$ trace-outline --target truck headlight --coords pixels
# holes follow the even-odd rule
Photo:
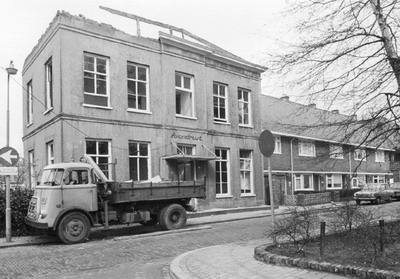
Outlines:
[[[42,219],[46,218],[47,214],[47,211],[45,210],[41,210],[39,216],[40,219]]]

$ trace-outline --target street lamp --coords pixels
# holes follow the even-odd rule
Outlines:
[[[11,215],[10,196],[10,175],[6,175],[6,242],[11,242]],[[9,129],[10,124],[9,97],[9,85],[10,75],[15,75],[18,71],[15,67],[14,69],[13,61],[10,61],[10,65],[9,66],[6,70],[8,74],[7,85],[7,112],[6,110],[7,118],[7,126],[6,137],[7,135],[6,147],[9,147],[9,140],[10,136]]]

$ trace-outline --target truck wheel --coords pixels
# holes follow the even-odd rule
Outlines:
[[[74,244],[84,242],[87,238],[89,234],[90,230],[90,223],[88,219],[84,214],[77,212],[71,212],[62,217],[57,229],[57,235],[61,241],[67,244]]]
[[[172,204],[164,207],[161,211],[159,217],[159,221],[160,225],[163,229],[170,230],[179,229],[185,226],[187,220],[187,216],[186,211],[181,205],[177,204]]]

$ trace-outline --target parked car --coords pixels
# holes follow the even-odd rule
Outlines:
[[[379,204],[383,201],[387,201],[391,202],[393,200],[394,196],[394,191],[390,189],[388,184],[384,183],[368,183],[362,187],[361,191],[354,193],[354,198],[357,204],[359,205],[363,201],[368,201],[372,203],[376,203]]]

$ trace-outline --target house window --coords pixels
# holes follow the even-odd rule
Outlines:
[[[149,144],[147,143],[133,142],[129,142],[129,168],[130,178],[134,181],[140,181],[147,180],[149,177],[150,169]]]
[[[385,176],[379,175],[374,175],[373,178],[373,183],[385,183],[386,181]]]
[[[252,151],[246,150],[240,150],[240,181],[241,191],[242,195],[251,194],[253,193],[253,189],[252,170],[253,169],[252,162]]]
[[[110,141],[100,140],[94,140],[90,139],[92,140],[86,140],[86,154],[90,156],[91,156],[94,161],[99,167],[107,177],[111,179],[111,172],[112,168],[110,168],[111,160],[111,152],[110,154],[111,147],[111,143]]]
[[[90,54],[84,54],[84,103],[90,105],[108,107],[109,105],[109,100],[108,69],[109,59],[104,57],[99,56]]]
[[[375,153],[375,162],[385,162],[385,152],[382,150],[376,150]]]
[[[327,189],[341,189],[342,187],[342,175],[336,174],[330,174],[326,175],[326,185]]]
[[[214,121],[226,123],[227,121],[227,86],[222,84],[217,83],[213,83],[213,99],[214,117]]]
[[[149,68],[144,66],[136,65],[137,64],[128,63],[127,68],[127,79],[128,101],[128,108],[136,110],[146,111],[148,110],[149,94],[148,95],[149,88],[148,81],[149,83],[148,75]]]
[[[217,157],[215,162],[216,172],[216,195],[219,196],[226,195],[230,194],[229,169],[229,150],[227,149],[216,148],[215,153]]]
[[[299,190],[313,190],[313,175],[309,174],[296,174],[295,177],[295,187],[296,191]]]
[[[50,59],[45,65],[45,79],[46,77],[45,86],[45,92],[46,96],[45,97],[45,101],[46,109],[48,110],[52,108],[53,108],[53,75],[52,64],[52,60]]]
[[[277,154],[282,154],[281,139],[281,137],[280,136],[276,136],[274,137],[275,141],[275,145],[274,152],[272,153]]]
[[[27,87],[27,121],[28,125],[33,123],[33,93],[32,80],[28,82]]]
[[[239,120],[239,124],[244,125],[251,125],[251,106],[250,91],[242,89],[238,89],[238,106]]]
[[[365,149],[355,149],[354,154],[354,159],[358,161],[366,161],[366,153]]]
[[[194,102],[194,78],[188,75],[180,73],[175,73],[175,81],[176,103],[176,114],[180,116],[190,117],[194,117],[194,108],[193,110]]]
[[[179,161],[177,167],[178,165],[178,174],[179,180],[186,181],[190,181],[196,179],[197,175],[196,174],[196,162],[194,161]],[[189,155],[195,155],[195,146],[191,145],[178,144],[177,147],[177,152],[178,154]]]
[[[365,176],[360,176],[352,177],[351,183],[351,187],[354,188],[359,188],[363,187],[366,183],[366,176],[364,175]]]
[[[343,153],[343,147],[340,145],[336,145],[332,144],[328,146],[330,147],[329,148],[330,158],[338,159],[342,159],[344,158]]]
[[[55,160],[54,162],[54,148],[53,141],[51,141],[46,144],[47,158],[47,164],[54,164]]]
[[[315,147],[315,143],[316,142],[312,141],[299,140],[299,156],[303,156],[314,157],[316,156]]]
[[[28,150],[28,155],[29,173],[29,179],[30,189],[35,188],[35,187],[37,184],[37,179],[35,169],[35,163],[34,150],[30,150],[29,152]]]

